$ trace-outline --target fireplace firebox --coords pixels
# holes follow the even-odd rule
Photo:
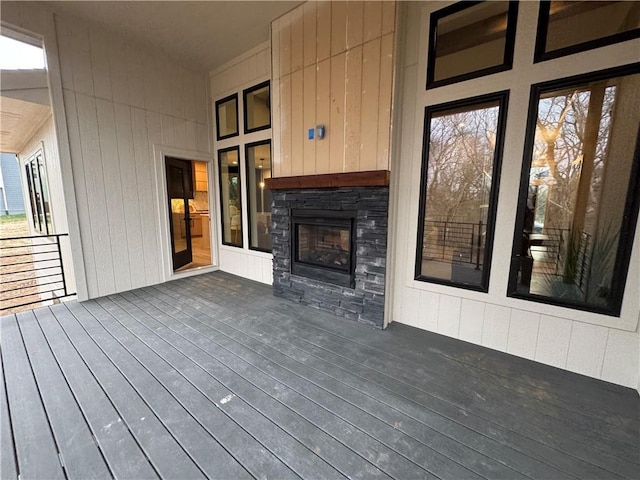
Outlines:
[[[302,276],[337,285],[354,288],[355,249],[354,226],[356,211],[314,210],[293,209],[291,213],[293,240],[291,244],[291,272],[296,275]]]

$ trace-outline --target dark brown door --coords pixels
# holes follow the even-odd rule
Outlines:
[[[166,162],[167,194],[169,201],[169,218],[172,252],[173,268],[176,270],[192,262],[192,252],[191,221],[189,213],[189,199],[193,197],[193,178],[191,161],[167,157]]]

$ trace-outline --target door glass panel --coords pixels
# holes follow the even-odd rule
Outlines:
[[[34,188],[32,175],[31,170],[31,164],[27,163],[25,166],[26,175],[29,193],[30,204],[32,215],[33,226],[35,230],[40,231],[40,227],[39,218],[37,213],[36,202],[36,196]]]
[[[191,226],[193,257],[193,268],[198,267],[207,266],[212,264],[210,227],[208,163],[200,161],[194,161],[195,185],[195,194],[193,199],[189,201],[189,206],[191,221]]]
[[[184,199],[178,198],[171,198],[171,208],[173,231],[174,252],[177,253],[184,252],[187,248],[186,231],[185,203]]]
[[[169,208],[171,227],[172,258],[174,270],[184,267],[192,262],[192,221],[189,208],[193,195],[193,178],[192,174],[193,166],[191,161],[173,158],[167,158],[166,170],[167,174],[167,190],[169,201]]]

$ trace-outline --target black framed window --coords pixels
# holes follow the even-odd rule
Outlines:
[[[270,82],[267,81],[243,91],[244,125],[244,132],[248,133],[271,128],[270,95]]]
[[[517,1],[462,1],[437,11],[431,14],[430,24],[427,74],[427,88],[432,88],[511,69],[513,60],[518,5]]]
[[[271,228],[271,191],[265,188],[265,180],[272,176],[271,161],[271,140],[246,144],[245,149],[246,172],[247,180],[249,232],[249,248],[270,253],[272,249]]]
[[[535,62],[547,60],[635,38],[640,37],[640,2],[634,1],[542,1],[540,5],[535,53]]]
[[[508,292],[510,296],[616,316],[620,313],[640,201],[640,95],[640,63],[632,65],[539,84],[532,86],[524,159]]]
[[[239,147],[235,146],[230,148],[219,150],[218,153],[219,173],[221,218],[222,228],[222,244],[227,245],[241,247],[243,246],[242,213],[241,185],[240,154]]]
[[[239,135],[238,116],[238,97],[237,93],[215,102],[216,118],[216,125],[217,141]]]
[[[48,181],[44,158],[41,150],[28,160],[25,164],[25,171],[32,215],[32,221],[34,229],[42,235],[48,235],[53,234],[53,224],[49,194]]]
[[[416,279],[482,291],[488,291],[489,278],[499,179],[508,97],[508,91],[496,93],[425,108],[425,115],[419,220],[415,272]]]

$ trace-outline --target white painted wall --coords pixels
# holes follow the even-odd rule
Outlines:
[[[402,23],[400,36],[399,93],[394,156],[392,163],[392,214],[394,218],[390,242],[392,246],[390,312],[391,320],[428,330],[575,372],[634,388],[639,388],[639,343],[638,326],[640,307],[640,230],[636,232],[621,317],[617,318],[506,297],[508,274],[522,160],[530,84],[639,61],[640,39],[538,64],[532,64],[537,22],[538,2],[520,2],[513,70],[431,90],[425,90],[429,13],[446,6],[443,2],[402,2]],[[509,108],[499,195],[491,280],[487,294],[413,280],[416,245],[424,106],[510,89]]]
[[[241,177],[245,183],[242,187],[243,225],[243,248],[223,245],[219,235],[219,266],[221,270],[260,282],[268,284],[272,283],[272,254],[249,249],[248,226],[248,207],[246,181],[247,177],[244,144],[270,139],[272,135],[271,129],[264,130],[243,135],[243,90],[270,79],[270,71],[271,57],[269,42],[264,43],[210,73],[210,89],[212,120],[215,124],[215,101],[233,94],[238,93],[238,115],[239,135],[234,137],[214,142],[216,172],[215,179],[216,192],[218,192],[219,179],[217,150],[235,146],[240,146],[240,155]],[[220,230],[221,221],[219,206],[215,213],[216,227]],[[214,124],[212,131],[216,132]]]
[[[18,153],[23,191],[25,195],[25,209],[32,235],[41,235],[34,231],[32,214],[28,197],[28,186],[26,181],[24,164],[34,155],[42,149],[46,169],[53,228],[53,234],[68,233],[68,226],[67,215],[57,139],[53,119],[51,115],[38,130],[27,142],[22,151]],[[61,245],[64,269],[68,292],[76,292],[76,284],[70,245],[68,238],[61,238]]]

